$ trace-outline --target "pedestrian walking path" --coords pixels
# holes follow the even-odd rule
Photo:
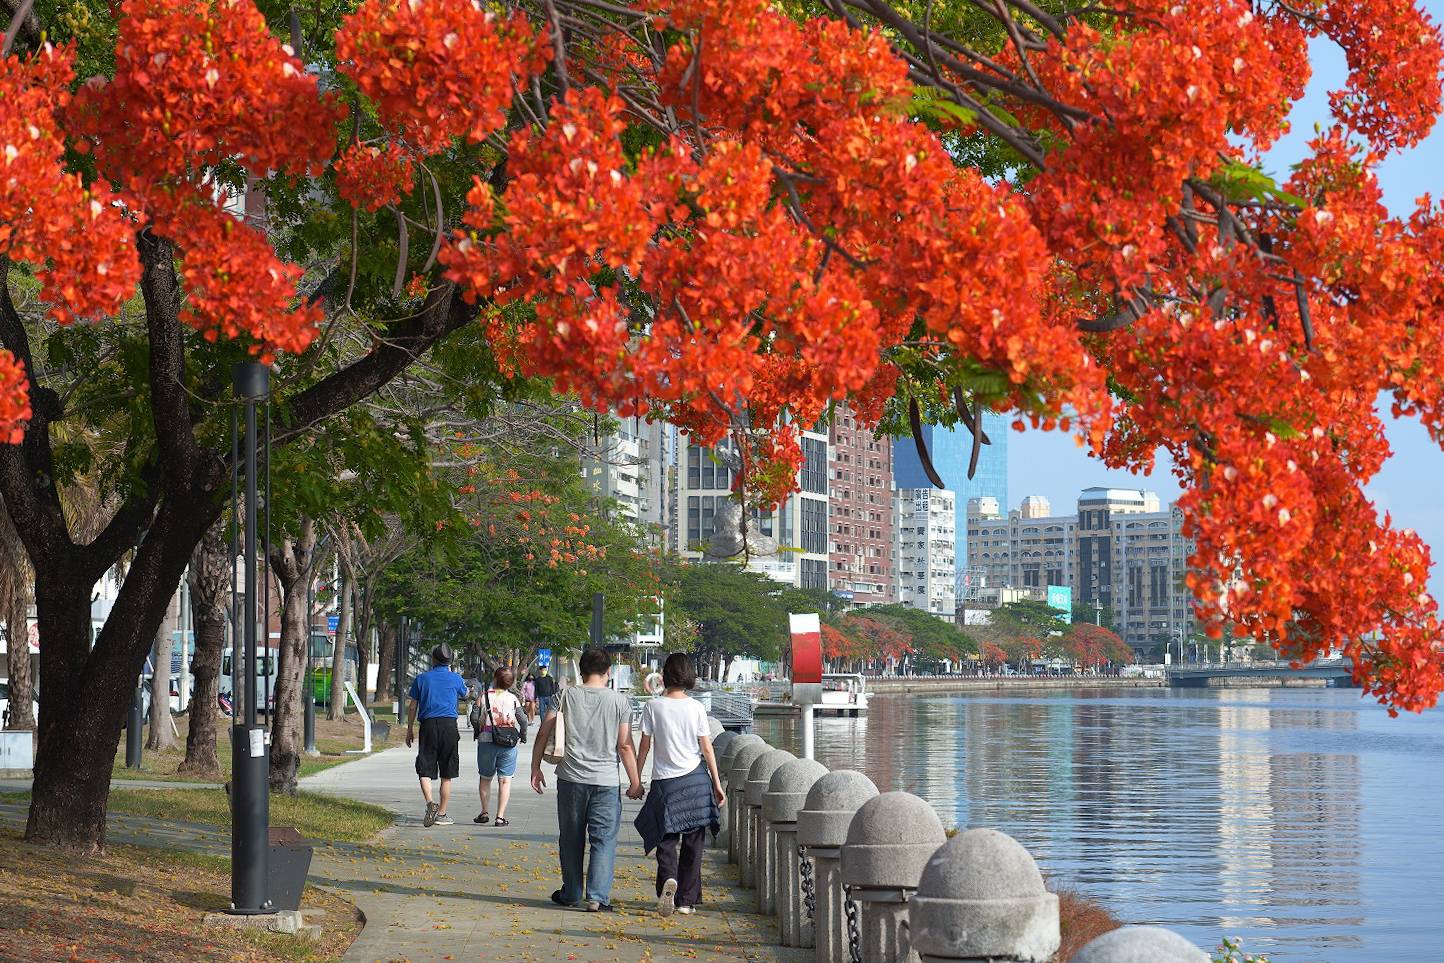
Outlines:
[[[655,860],[645,855],[631,823],[641,804],[625,800],[613,898],[614,913],[591,913],[554,906],[548,897],[559,885],[555,780],[547,766],[548,794],[538,797],[525,782],[526,757],[521,762],[505,829],[473,824],[479,809],[475,768],[465,760],[449,808],[456,825],[425,828],[411,750],[396,748],[302,779],[301,788],[373,803],[398,813],[398,822],[370,844],[329,847],[317,851],[311,878],[352,898],[368,920],[347,961],[505,961],[511,963],[696,960],[801,963],[812,960],[813,952],[780,948],[775,920],[755,913],[755,892],[738,888],[736,867],[726,864],[723,852],[711,851],[704,875],[705,902],[696,915],[660,919],[654,911]]]

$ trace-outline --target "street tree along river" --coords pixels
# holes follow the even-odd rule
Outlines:
[[[194,546],[222,510],[229,475],[227,378],[232,361],[249,356],[276,363],[277,444],[288,445],[375,393],[411,364],[440,364],[458,342],[473,354],[478,392],[519,375],[546,377],[590,407],[669,418],[704,443],[730,444],[748,503],[772,501],[790,488],[801,456],[797,433],[844,400],[862,421],[900,434],[927,421],[976,425],[984,408],[1073,432],[1112,467],[1140,468],[1164,447],[1179,467],[1194,554],[1190,579],[1210,631],[1265,636],[1296,657],[1344,643],[1365,686],[1391,709],[1432,706],[1444,681],[1425,545],[1379,518],[1362,489],[1388,454],[1374,399],[1444,433],[1440,211],[1426,204],[1402,221],[1385,214],[1374,172],[1382,157],[1421,140],[1440,113],[1440,32],[1414,5],[1396,0],[1143,0],[1115,9],[1070,1],[920,5],[871,0],[652,0],[364,1],[353,9],[244,0],[86,0],[67,6],[0,0],[11,24],[0,69],[0,382],[0,494],[36,571],[43,701],[29,837],[89,850],[102,847],[110,764],[133,680]],[[1343,48],[1351,73],[1307,159],[1280,185],[1256,167],[1309,78],[1308,42],[1322,34]],[[68,526],[67,487],[98,488],[112,513],[97,537],[82,544]],[[112,616],[90,646],[90,587],[124,555],[131,558]]]

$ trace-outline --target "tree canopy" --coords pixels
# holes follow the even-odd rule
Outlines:
[[[1163,447],[1182,475],[1193,590],[1209,633],[1272,638],[1294,658],[1344,645],[1360,682],[1392,709],[1432,706],[1444,680],[1426,546],[1376,512],[1363,490],[1388,456],[1376,396],[1444,441],[1443,218],[1429,199],[1403,219],[1386,213],[1375,173],[1384,158],[1423,139],[1440,113],[1441,33],[1414,3],[1379,0],[1137,2],[1121,7],[1009,0],[957,10],[883,0],[644,0],[640,2],[419,0],[288,6],[249,0],[47,0],[7,31],[0,69],[0,440],[0,494],[35,568],[45,690],[95,679],[97,725],[83,732],[75,709],[42,705],[35,794],[71,798],[71,808],[32,806],[31,835],[71,833],[85,845],[104,836],[100,777],[51,760],[49,742],[87,760],[112,749],[125,708],[115,681],[135,673],[193,547],[217,516],[231,471],[227,441],[229,365],[245,357],[275,363],[277,445],[293,444],[418,368],[460,377],[487,396],[519,375],[545,378],[590,408],[669,418],[705,445],[731,437],[741,461],[741,498],[768,503],[790,489],[802,457],[797,431],[844,400],[864,424],[920,436],[924,420],[979,426],[984,408],[1075,432],[1111,467],[1145,469]],[[1350,72],[1305,160],[1280,184],[1257,166],[1305,88],[1311,39],[1341,46]],[[134,556],[111,619],[90,646],[84,593],[127,552]],[[88,470],[109,513],[95,538],[80,539],[63,505],[67,483]]]

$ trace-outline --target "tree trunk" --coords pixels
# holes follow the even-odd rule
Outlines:
[[[271,566],[279,584],[282,597],[281,624],[269,763],[271,791],[294,796],[297,792],[297,775],[303,750],[303,711],[301,698],[306,660],[308,582],[313,572],[312,565],[316,539],[314,524],[308,519],[302,519],[300,537],[282,539],[273,549]]]
[[[106,812],[112,761],[132,702],[135,682],[193,547],[210,519],[205,503],[196,498],[197,508],[187,511],[161,509],[129,570],[110,616],[92,646],[90,636],[90,592],[98,574],[51,559],[37,560],[36,603],[40,634],[41,681],[46,689],[72,696],[47,700],[39,731],[26,839],[91,854],[103,852],[106,838]]]
[[[373,701],[379,703],[391,701],[392,680],[396,656],[397,627],[394,621],[387,619],[378,626],[378,676]]]
[[[356,690],[363,700],[366,696],[369,661],[370,633],[370,612],[369,595],[360,579],[353,581],[352,618],[355,628],[354,634],[357,650],[357,669]]]
[[[340,578],[338,590],[338,623],[333,651],[331,685],[327,716],[328,720],[338,720],[344,718],[345,690],[346,641],[351,631],[351,587],[353,581],[349,567],[343,559],[340,563]]]
[[[195,651],[192,666],[194,693],[190,706],[185,758],[177,771],[197,775],[220,776],[220,765],[216,747],[218,714],[219,678],[225,638],[227,592],[229,587],[231,566],[223,524],[216,523],[193,552],[189,570],[189,580],[195,643]]]
[[[147,750],[161,751],[174,747],[176,740],[173,733],[169,701],[174,618],[177,602],[173,596],[166,616],[157,631],[154,644],[150,699],[149,732],[146,744]]]
[[[13,730],[34,730],[37,725],[32,706],[34,689],[29,648],[29,628],[28,624],[29,592],[18,580],[10,594],[9,612],[5,612],[7,628],[7,653],[9,688],[9,716],[6,728]]]

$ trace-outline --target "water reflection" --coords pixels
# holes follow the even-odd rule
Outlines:
[[[1280,961],[1435,960],[1444,937],[1444,921],[1432,899],[1444,877],[1444,840],[1438,830],[1444,810],[1444,716],[1392,720],[1348,690],[1094,691],[1013,696],[878,696],[868,717],[818,719],[818,758],[832,768],[861,768],[883,789],[904,789],[928,799],[948,825],[998,827],[1019,838],[1058,882],[1099,898],[1126,920],[1167,924],[1210,949],[1222,935],[1243,935],[1249,948]],[[795,720],[765,719],[758,722],[758,732],[796,749]]]

